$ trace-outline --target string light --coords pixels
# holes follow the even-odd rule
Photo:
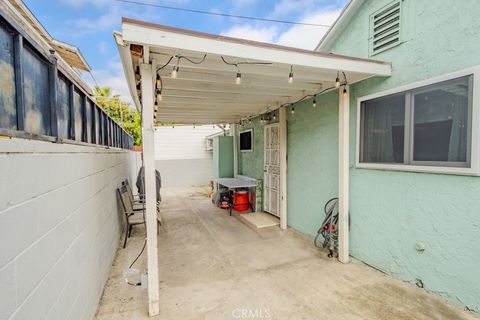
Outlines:
[[[273,115],[273,120],[276,120],[276,113],[274,110]]]
[[[316,94],[315,96],[314,94],[313,99],[312,107],[315,108],[317,107],[316,98]]]
[[[293,65],[291,65],[291,67],[289,75],[288,83],[291,84],[293,81]]]
[[[335,82],[335,87],[337,88],[341,87],[340,86],[339,71],[337,71],[337,76]]]
[[[161,79],[159,74],[157,72],[156,81],[156,86],[159,87],[161,86]]]
[[[179,69],[178,65],[177,65],[173,67],[173,70],[171,74],[171,78],[176,79],[178,74]]]
[[[157,110],[158,112],[159,106],[158,101],[156,99],[154,106],[155,113]]]
[[[343,96],[346,97],[347,97],[347,90],[345,85],[343,91]]]
[[[157,89],[156,93],[157,101],[162,101],[162,97],[161,90]]]
[[[237,72],[236,77],[235,83],[236,85],[240,85],[241,83],[241,73],[239,72]]]
[[[295,109],[292,105],[291,114],[294,114],[295,113]]]

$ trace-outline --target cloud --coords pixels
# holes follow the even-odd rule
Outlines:
[[[129,103],[133,106],[133,101],[131,97],[125,77],[122,65],[120,61],[117,59],[108,62],[104,68],[98,69],[93,69],[92,72],[93,76],[95,77],[96,83],[88,75],[84,74],[84,80],[92,87],[96,85],[97,82],[99,86],[107,86],[112,88],[112,93],[120,95],[122,100]]]
[[[319,42],[328,30],[328,28],[299,25],[295,25],[278,36],[275,42],[279,44],[289,46],[312,50],[316,47]],[[338,10],[322,11],[306,16],[300,22],[332,25],[342,10],[336,9]]]
[[[274,27],[258,28],[251,25],[246,24],[244,25],[239,25],[231,27],[230,29],[222,33],[222,35],[233,37],[264,42],[274,42],[275,37],[276,37],[278,32],[276,28]]]
[[[268,27],[263,27],[259,25],[247,24],[235,25],[222,33],[222,35],[278,44],[305,49],[313,50],[329,28],[312,26],[295,25],[287,29],[282,30],[278,27],[274,26]],[[307,15],[300,19],[300,22],[308,23],[332,25],[340,13],[342,9],[328,9],[326,10],[320,10]]]

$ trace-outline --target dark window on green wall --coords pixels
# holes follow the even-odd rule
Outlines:
[[[15,83],[14,60],[14,35],[6,25],[0,20],[0,128],[11,129],[17,129],[16,108],[16,94]]]

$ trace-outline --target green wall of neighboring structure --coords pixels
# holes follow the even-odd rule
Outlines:
[[[233,163],[233,136],[216,136],[213,140],[213,166],[214,178],[229,178],[233,177],[233,170],[234,172]]]
[[[434,6],[430,1],[404,0],[402,16],[402,44],[374,56],[369,56],[369,16],[392,0],[366,0],[328,51],[337,53],[392,62],[394,74],[388,78],[374,78],[352,85],[350,95],[351,114],[350,137],[350,237],[351,255],[400,279],[413,282],[420,278],[427,289],[461,305],[480,311],[480,177],[359,169],[355,168],[357,98],[480,64],[480,21],[476,13],[480,12],[480,0],[459,0],[454,5],[448,0],[436,0]],[[288,225],[313,237],[323,218],[323,205],[331,197],[337,196],[338,188],[338,91],[317,97],[318,107],[313,109],[309,100],[295,105],[295,114],[288,113],[287,127],[288,169]],[[257,117],[254,122],[254,152],[239,155],[239,173],[263,180],[263,126]],[[416,243],[423,243],[427,249],[421,253],[415,250]]]

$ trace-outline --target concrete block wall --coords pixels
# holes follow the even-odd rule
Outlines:
[[[0,139],[0,320],[55,319],[92,319],[108,276],[109,270],[119,244],[123,220],[118,210],[115,189],[125,177],[132,181],[136,157],[133,152],[119,149],[108,149],[90,146],[69,145],[18,139]]]

